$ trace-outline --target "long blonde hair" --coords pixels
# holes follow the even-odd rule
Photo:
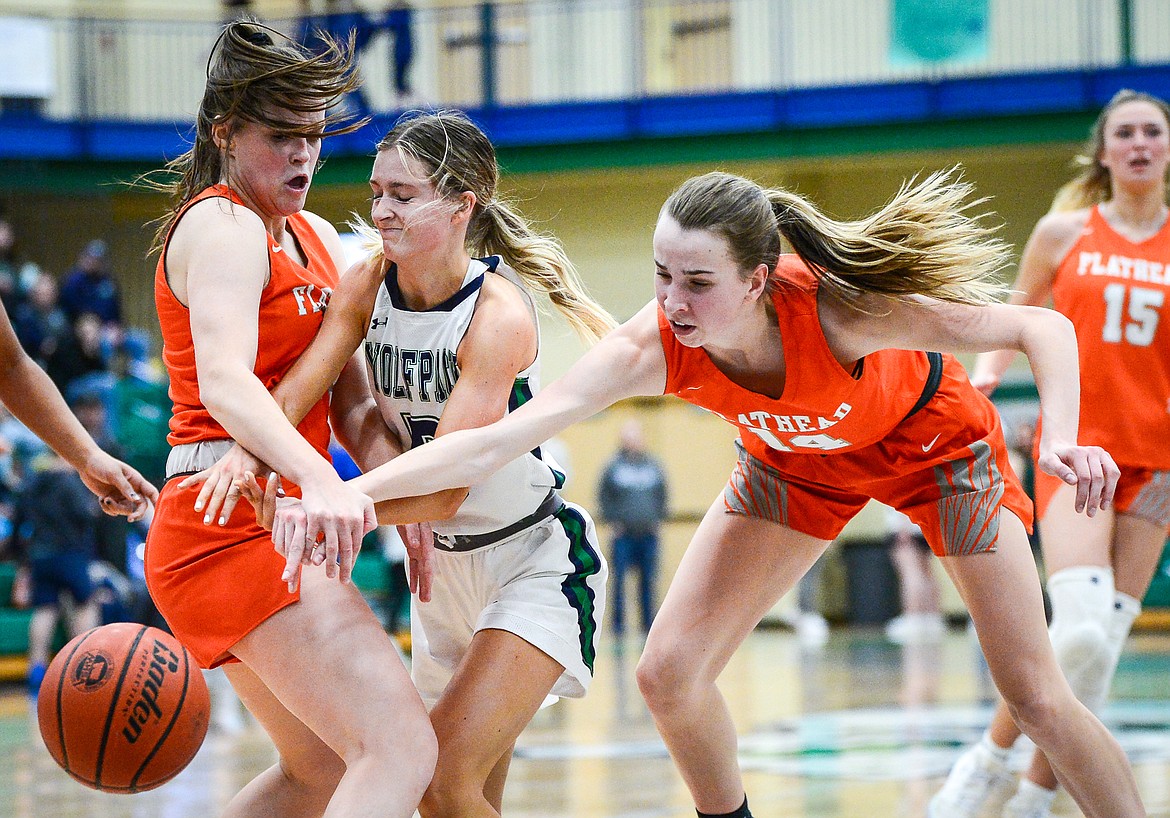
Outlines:
[[[993,235],[998,229],[981,224],[982,216],[970,216],[967,211],[986,200],[967,201],[973,189],[971,184],[955,179],[956,169],[932,173],[920,183],[910,179],[882,209],[859,221],[839,221],[829,218],[803,197],[783,189],[766,189],[749,179],[717,171],[690,179],[669,197],[663,208],[683,229],[706,229],[724,237],[744,276],[762,264],[775,271],[784,238],[824,285],[851,301],[866,292],[892,297],[924,295],[950,302],[976,304],[999,302],[1007,290],[998,274],[1007,261],[1007,246]]]
[[[1111,177],[1109,170],[1099,160],[1104,149],[1106,124],[1109,116],[1117,107],[1130,102],[1146,102],[1159,108],[1170,129],[1170,106],[1164,100],[1149,94],[1128,89],[1122,89],[1116,93],[1098,115],[1088,140],[1073,162],[1082,169],[1073,179],[1062,186],[1055,195],[1049,212],[1065,212],[1087,208],[1109,200],[1112,196]]]
[[[613,318],[586,291],[559,241],[551,235],[536,232],[519,212],[497,195],[499,169],[494,148],[484,132],[461,112],[446,110],[431,112],[414,112],[404,115],[377,145],[378,152],[395,149],[424,166],[440,198],[453,200],[466,190],[475,194],[476,202],[467,231],[467,248],[475,256],[500,255],[532,289],[545,294],[581,337],[594,342],[617,325]],[[381,242],[368,227],[356,221],[351,226],[365,237],[366,246],[381,252]]]
[[[202,190],[219,182],[227,172],[226,160],[212,138],[213,125],[227,121],[233,131],[243,122],[253,122],[297,136],[320,137],[350,132],[364,125],[344,112],[329,112],[324,122],[302,128],[276,118],[272,111],[314,112],[324,110],[361,84],[354,69],[352,41],[342,44],[323,34],[321,52],[314,54],[286,36],[247,17],[225,25],[209,56],[206,86],[196,119],[196,135],[191,149],[167,164],[163,170],[139,178],[138,183],[171,195],[171,209],[159,219],[152,251],[160,249],[170,228],[183,205]],[[166,182],[153,178],[161,172]]]

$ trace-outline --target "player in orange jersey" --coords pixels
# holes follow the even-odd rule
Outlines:
[[[203,667],[223,666],[231,684],[276,745],[280,760],[233,797],[225,816],[411,817],[434,771],[437,744],[424,706],[393,646],[348,575],[362,536],[375,525],[373,503],[340,480],[327,459],[329,400],[319,399],[295,429],[269,392],[316,335],[345,254],[337,233],[325,220],[303,210],[325,135],[345,129],[325,111],[353,86],[352,55],[336,44],[315,56],[256,22],[229,23],[214,47],[192,151],[176,161],[175,209],[163,220],[155,292],[174,407],[167,475],[146,545],[146,572],[151,595],[175,633]],[[295,550],[313,557],[289,567],[250,514],[236,514],[222,526],[204,526],[205,513],[194,509],[198,489],[184,489],[177,477],[205,468],[238,440],[299,486],[315,534],[307,541],[303,531]],[[344,405],[334,413],[344,425]]]
[[[767,190],[741,177],[715,172],[688,180],[665,202],[654,233],[656,300],[604,339],[540,395],[493,425],[444,436],[350,482],[372,498],[398,497],[478,482],[516,456],[623,397],[671,393],[716,413],[740,428],[740,460],[722,497],[712,505],[692,540],[652,627],[637,672],[639,685],[701,816],[749,816],[730,714],[714,682],[740,643],[871,496],[903,511],[919,525],[971,609],[995,679],[1027,733],[1046,750],[1087,816],[1138,816],[1144,814],[1134,779],[1118,743],[1068,689],[1045,632],[1041,589],[1026,537],[1032,509],[1009,465],[996,412],[953,358],[920,350],[1023,350],[1032,364],[1045,413],[1039,467],[1071,486],[1077,510],[1094,516],[1111,502],[1118,471],[1102,448],[1077,445],[1077,363],[1075,339],[1069,320],[1050,310],[993,303],[1002,291],[992,280],[1004,259],[1003,247],[963,211],[969,187],[938,174],[903,190],[879,212],[859,222],[833,222],[807,201],[785,190]],[[285,548],[307,524],[299,502],[288,499],[276,513],[273,538]],[[781,237],[791,242],[798,255],[781,255]]]
[[[1086,169],[1058,193],[1051,212],[1038,223],[1023,253],[1011,303],[1041,305],[1049,301],[1075,324],[1079,345],[1081,380],[1080,440],[1107,448],[1122,470],[1113,508],[1090,519],[1074,512],[1072,490],[1043,472],[1036,477],[1037,506],[1053,614],[1050,635],[1057,657],[1075,693],[1094,713],[1103,706],[1125,641],[1158,564],[1170,526],[1170,332],[1161,323],[1161,314],[1170,310],[1170,210],[1166,202],[1170,146],[1170,106],[1156,97],[1123,89],[1101,112],[1082,158]],[[1047,818],[1059,782],[1043,753],[1037,752],[1015,795],[1015,777],[1004,765],[1009,749],[1021,734],[1002,705],[983,739],[960,759],[934,802],[934,815],[964,817],[1000,807],[1008,818]],[[1009,350],[979,356],[973,377],[976,387],[991,395],[1015,353]]]

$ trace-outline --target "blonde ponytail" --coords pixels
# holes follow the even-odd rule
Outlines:
[[[997,275],[1007,260],[1007,247],[993,235],[996,230],[964,212],[984,201],[964,202],[973,189],[968,183],[950,180],[955,170],[936,172],[920,183],[907,182],[889,203],[868,218],[848,223],[825,217],[809,200],[781,189],[764,190],[753,181],[717,171],[687,180],[667,201],[663,209],[684,229],[706,229],[723,237],[744,276],[762,264],[774,271],[781,251],[781,235],[825,285],[852,302],[864,292],[896,297],[923,295],[958,303],[987,303],[999,300],[1007,291]]]
[[[781,233],[822,282],[848,299],[866,292],[894,297],[923,295],[949,302],[972,304],[992,303],[1001,300],[1008,290],[998,274],[1007,262],[1007,246],[994,235],[997,229],[980,223],[982,216],[970,216],[969,210],[987,200],[966,201],[974,189],[969,183],[952,179],[956,170],[934,172],[919,184],[910,179],[884,207],[863,220],[843,222],[828,218],[807,200],[785,190],[766,190]]]
[[[589,295],[556,237],[534,231],[524,217],[497,195],[499,169],[494,149],[484,132],[462,112],[443,110],[432,112],[414,112],[404,115],[378,144],[378,151],[395,149],[424,165],[440,199],[455,200],[466,190],[475,194],[476,202],[469,225],[466,242],[468,251],[475,256],[499,255],[530,288],[547,295],[555,308],[564,316],[583,339],[594,342],[617,325],[613,318]],[[353,224],[354,230],[363,236],[363,244],[381,252],[381,241],[369,226]]]
[[[548,296],[549,300],[584,340],[592,342],[597,341],[616,326],[614,318],[587,293],[574,266],[555,237],[534,231],[522,216],[501,200],[496,199],[482,209],[469,232],[468,241],[474,255],[500,255],[529,287]]]

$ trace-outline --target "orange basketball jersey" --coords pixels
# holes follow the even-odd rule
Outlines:
[[[1083,231],[1059,266],[1053,284],[1054,307],[1072,320],[1077,333],[1081,374],[1080,443],[1105,447],[1118,463],[1155,469],[1170,469],[1170,327],[1162,325],[1164,316],[1170,323],[1170,222],[1145,242],[1133,243],[1113,230],[1094,206]]]
[[[892,349],[873,353],[860,362],[858,374],[845,370],[832,355],[819,322],[816,299],[818,281],[795,254],[780,257],[772,297],[778,319],[786,369],[785,389],[777,400],[739,386],[725,376],[702,348],[688,348],[676,340],[661,309],[658,322],[668,369],[666,392],[715,413],[737,427],[746,450],[759,460],[776,466],[784,453],[826,455],[854,450],[880,441],[907,416],[921,396],[931,368],[927,353]]]
[[[267,236],[270,281],[262,292],[259,308],[259,330],[257,358],[253,371],[270,391],[314,338],[323,319],[327,301],[339,279],[331,257],[314,230],[300,213],[287,217],[287,225],[307,260],[305,267],[289,257],[271,235]],[[168,440],[173,446],[202,440],[225,439],[230,436],[211,416],[200,401],[189,311],[172,293],[165,275],[165,245],[155,274],[155,300],[163,337],[163,360],[170,377],[170,397],[174,405]],[[328,399],[323,397],[299,425],[300,432],[326,457],[329,440]],[[241,200],[225,185],[214,185],[194,197],[180,210],[171,231],[191,205],[209,198],[223,198],[243,208]]]

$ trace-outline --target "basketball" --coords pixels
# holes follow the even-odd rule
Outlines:
[[[37,706],[40,735],[53,758],[72,778],[89,787],[110,793],[133,793],[154,789],[177,775],[197,753],[209,726],[210,696],[201,672],[186,649],[172,636],[159,629],[134,623],[115,623],[89,630],[70,641],[50,663],[40,689]]]

